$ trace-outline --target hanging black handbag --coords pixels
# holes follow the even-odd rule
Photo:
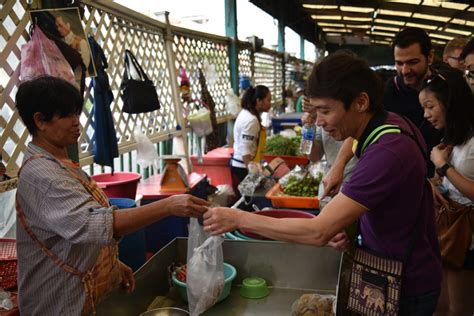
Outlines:
[[[122,92],[121,96],[123,101],[123,106],[122,111],[130,114],[145,113],[160,109],[160,105],[155,87],[152,81],[147,76],[132,53],[128,49],[125,52],[125,65],[124,76],[121,88]],[[131,72],[132,66],[135,70],[135,73],[139,75],[139,80],[132,78]]]

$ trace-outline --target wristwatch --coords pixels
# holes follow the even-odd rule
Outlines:
[[[448,169],[452,167],[452,165],[448,163],[446,163],[441,167],[436,169],[437,174],[441,177],[445,177]]]

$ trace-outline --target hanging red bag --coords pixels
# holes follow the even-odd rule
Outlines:
[[[75,80],[74,74],[72,69],[54,42],[46,37],[39,27],[35,25],[30,41],[21,47],[21,56],[20,77],[21,81],[27,81],[43,75],[48,75],[64,79],[72,84],[79,89],[79,87]]]

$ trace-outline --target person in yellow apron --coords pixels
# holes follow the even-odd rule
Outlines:
[[[261,113],[270,111],[271,105],[271,93],[268,87],[261,85],[254,87],[250,86],[246,91],[242,97],[241,104],[242,109],[238,115],[234,127],[234,152],[230,162],[232,178],[233,189],[236,195],[240,196],[239,192],[237,188],[239,183],[245,178],[248,173],[247,166],[252,161],[258,162],[262,159],[266,141],[266,130],[261,123]]]
[[[116,211],[103,192],[78,164],[70,160],[67,155],[67,145],[76,144],[81,132],[79,116],[82,111],[83,99],[78,90],[68,82],[58,78],[45,76],[21,84],[16,95],[16,105],[21,118],[33,138],[25,150],[23,164],[18,176],[17,205],[17,245],[19,306],[21,315],[88,315],[95,312],[95,308],[109,291],[121,283],[128,292],[133,291],[135,283],[132,270],[118,260],[117,240],[124,235],[129,234],[169,215],[198,217],[206,211],[208,202],[189,195],[177,195],[140,207]]]

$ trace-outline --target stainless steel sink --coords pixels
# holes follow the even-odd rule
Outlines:
[[[336,294],[338,279],[339,266],[341,254],[329,247],[320,248],[279,242],[243,241],[226,240],[223,245],[224,255],[224,261],[233,265],[237,270],[237,276],[234,280],[230,296],[209,310],[204,315],[217,315],[221,316],[232,315],[291,315],[291,304],[303,294],[308,293],[327,293]],[[170,289],[167,268],[172,262],[186,262],[187,238],[177,238],[162,249],[135,273],[136,282],[136,289],[134,293],[128,296],[123,289],[117,289],[103,302],[99,305],[97,311],[98,315],[112,315],[116,316],[129,315],[138,315],[144,312],[153,300],[158,296],[166,296],[174,302],[173,306],[187,309],[187,304],[178,297],[176,289]],[[239,294],[239,286],[243,279],[252,276],[263,277],[269,285],[270,295],[265,298],[255,300],[242,298]]]

